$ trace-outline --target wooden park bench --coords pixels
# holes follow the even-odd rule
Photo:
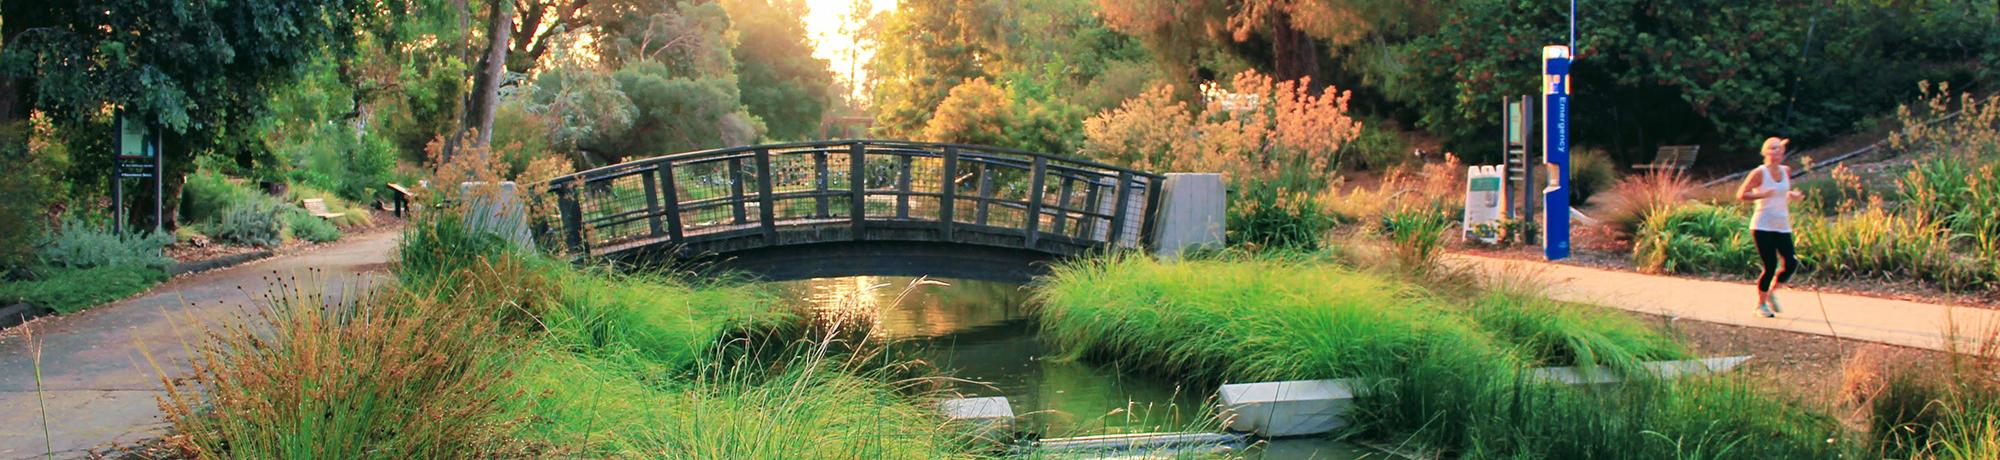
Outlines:
[[[345,213],[332,213],[326,204],[324,199],[313,198],[302,200],[302,205],[307,212],[311,215],[325,219],[331,219],[340,217],[345,215]]]
[[[399,219],[404,216],[405,212],[410,206],[415,196],[414,192],[396,183],[389,183],[385,185],[391,195],[392,210]]]
[[[1634,169],[1643,170],[1683,172],[1695,163],[1700,145],[1668,145],[1658,147],[1653,163],[1632,165]]]

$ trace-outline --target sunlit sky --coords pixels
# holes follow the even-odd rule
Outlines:
[[[852,66],[853,80],[865,81],[866,71],[863,67],[873,53],[868,50],[852,50],[852,37],[840,35],[843,17],[852,8],[853,0],[807,0],[808,14],[805,20],[805,25],[816,48],[815,56],[828,60],[838,80],[849,81],[850,63],[856,63]],[[877,13],[894,9],[898,0],[872,0],[873,11]],[[851,58],[850,51],[857,51]]]

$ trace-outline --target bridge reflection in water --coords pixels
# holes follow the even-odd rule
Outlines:
[[[598,168],[549,181],[560,219],[550,229],[573,255],[616,259],[648,254],[674,257],[723,256],[765,248],[856,243],[913,243],[1012,250],[1062,257],[1111,248],[1144,248],[1152,244],[1161,175],[1048,154],[977,146],[889,141],[834,141],[742,147],[667,155]],[[872,251],[891,254],[936,252],[936,248],[912,250],[877,245]]]
[[[864,328],[868,341],[889,346],[894,359],[917,359],[937,366],[936,371],[962,380],[951,389],[966,397],[1006,396],[1020,418],[1018,426],[1026,432],[1045,437],[1174,431],[1214,430],[1209,407],[1214,388],[1188,388],[1167,380],[1060,357],[1061,351],[1039,339],[1029,292],[1019,284],[965,280],[943,279],[944,285],[912,286],[914,278],[894,276],[851,276],[781,282],[785,295],[799,302],[797,308],[820,327],[838,323],[844,328]],[[1364,458],[1367,450],[1317,437],[1261,442],[1245,454],[1251,459],[1321,459],[1338,460]]]

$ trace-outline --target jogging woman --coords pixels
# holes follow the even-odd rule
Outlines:
[[[1777,300],[1772,294],[1780,285],[1787,282],[1800,265],[1795,255],[1794,242],[1789,214],[1789,201],[1802,197],[1799,191],[1792,190],[1789,169],[1783,165],[1789,140],[1771,136],[1762,143],[1761,153],[1764,163],[1748,174],[1737,195],[1739,200],[1756,202],[1751,228],[1763,269],[1758,281],[1758,309],[1763,317],[1773,317],[1782,310]]]

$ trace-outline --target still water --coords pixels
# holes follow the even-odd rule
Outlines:
[[[966,397],[1006,396],[1019,417],[1017,429],[1035,436],[1052,438],[1106,434],[1212,430],[1212,388],[1185,388],[1166,380],[1141,377],[1112,367],[1065,359],[1037,338],[1029,293],[1020,285],[966,280],[918,280],[905,277],[863,277],[819,279],[782,283],[787,296],[794,298],[813,321],[823,327],[836,324],[877,344],[885,344],[896,358],[926,361],[955,380],[950,388]],[[1317,439],[1285,440],[1258,444],[1248,452],[1250,458],[1279,459],[1337,459],[1384,458],[1354,446]]]

